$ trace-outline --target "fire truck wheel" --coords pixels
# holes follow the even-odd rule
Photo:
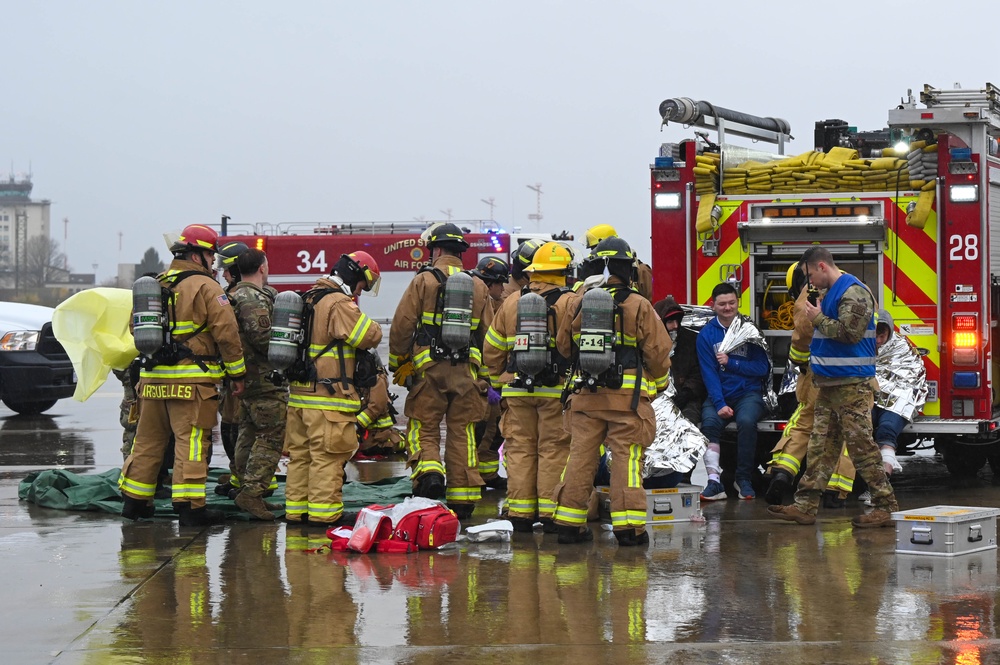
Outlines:
[[[974,478],[987,462],[986,451],[977,450],[971,446],[947,445],[943,452],[944,462],[950,474],[958,478]]]

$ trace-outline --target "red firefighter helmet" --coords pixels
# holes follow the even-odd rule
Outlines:
[[[368,253],[364,251],[356,251],[346,255],[356,266],[350,266],[355,269],[358,278],[364,278],[367,284],[364,290],[376,296],[378,292],[380,283],[380,271],[377,263],[373,257]]]
[[[218,248],[218,233],[213,229],[207,226],[198,224],[192,224],[184,228],[177,240],[177,244],[200,250],[216,252]]]

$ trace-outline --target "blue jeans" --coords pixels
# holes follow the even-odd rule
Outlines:
[[[761,393],[751,392],[742,396],[733,403],[727,404],[734,410],[734,419],[722,419],[710,399],[705,401],[702,411],[701,433],[712,443],[719,443],[722,432],[730,420],[735,420],[737,427],[737,465],[735,474],[736,480],[751,480],[751,475],[755,465],[755,459],[757,439],[757,424],[766,412],[766,407]]]
[[[879,447],[886,445],[896,449],[898,437],[908,422],[905,418],[893,412],[885,410],[877,406],[873,408],[872,415],[874,430],[874,440]]]

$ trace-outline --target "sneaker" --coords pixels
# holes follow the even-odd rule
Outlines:
[[[715,501],[725,499],[727,498],[726,492],[721,482],[714,480],[709,480],[706,486],[700,495],[701,500],[706,501]]]
[[[791,521],[803,525],[811,525],[815,523],[816,519],[815,515],[808,514],[801,511],[794,505],[774,505],[768,506],[767,511],[769,516],[786,521]]]
[[[772,479],[765,493],[765,499],[768,504],[773,505],[780,505],[786,492],[792,488],[794,480],[790,473],[782,469],[772,468]]]
[[[741,500],[752,500],[756,498],[756,494],[752,486],[751,480],[746,479],[735,481],[734,486],[738,494],[738,498]]]
[[[866,490],[866,491],[859,495],[858,500],[865,505],[869,506],[873,506],[872,497],[870,491]]]
[[[857,516],[852,520],[852,526],[859,528],[876,528],[893,526],[894,522],[889,511],[879,509],[875,509],[868,513]]]

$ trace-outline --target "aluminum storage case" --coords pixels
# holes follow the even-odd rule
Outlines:
[[[687,484],[681,484],[674,488],[652,489],[645,490],[647,498],[647,513],[646,517],[647,525],[654,526],[658,524],[685,521],[689,521],[696,516],[700,516],[700,493],[703,487]],[[604,521],[610,521],[610,487],[599,485],[596,489],[598,493],[600,518]]]
[[[896,527],[896,553],[902,553],[944,557],[997,549],[997,531],[996,520],[1000,510],[996,508],[942,505],[891,513]]]

